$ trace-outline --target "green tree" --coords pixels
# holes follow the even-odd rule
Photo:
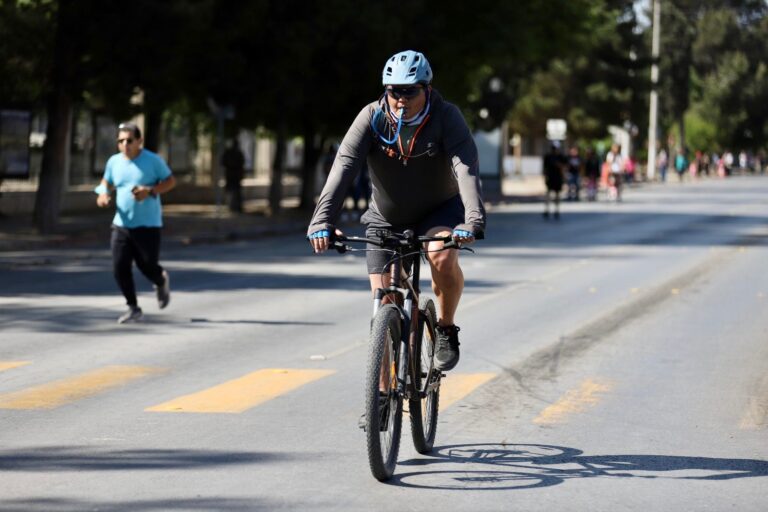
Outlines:
[[[694,88],[696,99],[694,109],[699,117],[717,128],[716,144],[721,148],[756,149],[765,145],[768,140],[768,132],[765,125],[768,118],[768,87],[766,73],[768,69],[768,46],[765,41],[768,36],[768,22],[765,5],[761,10],[748,3],[739,9],[732,7],[713,9],[704,13],[698,24],[698,36],[693,46],[695,72],[702,77],[699,86]]]
[[[714,144],[722,148],[755,148],[765,144],[768,91],[765,84],[768,26],[766,19],[768,7],[765,2],[757,0],[668,0],[662,7],[662,39],[661,78],[662,120],[665,126],[679,126],[679,143],[684,145],[692,142],[685,129],[695,119],[695,124],[708,123],[712,126],[704,131],[716,133]],[[687,123],[684,116],[690,108],[691,116]]]
[[[50,1],[37,1],[24,2],[0,1],[0,78],[0,106],[6,107],[31,108],[39,103],[44,96],[47,81],[39,79],[46,76],[50,67],[51,57],[43,57],[53,45],[53,34],[49,29],[47,16],[50,12]]]
[[[524,84],[521,95],[510,116],[511,126],[515,131],[527,135],[538,136],[544,134],[546,118],[563,118],[567,120],[569,135],[576,139],[592,139],[604,137],[607,125],[625,123],[642,124],[646,117],[648,53],[635,16],[633,2],[626,0],[611,0],[598,7],[589,34],[590,45],[578,54],[555,59],[545,68],[533,74]]]

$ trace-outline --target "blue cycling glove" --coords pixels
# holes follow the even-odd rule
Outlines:
[[[453,231],[453,235],[454,237],[463,238],[470,238],[474,237],[473,233],[470,232],[465,230],[458,229],[454,229]]]
[[[308,238],[310,239],[325,238],[330,236],[330,234],[329,230],[325,229],[321,230],[319,230],[310,234]]]

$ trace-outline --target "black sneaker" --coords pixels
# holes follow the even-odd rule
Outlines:
[[[446,326],[438,326],[436,328],[436,348],[434,357],[435,361],[435,368],[440,371],[447,371],[453,369],[459,361],[459,348],[458,333],[461,329],[456,325]]]
[[[128,310],[118,318],[117,323],[121,324],[129,322],[134,322],[138,321],[142,318],[143,314],[142,310],[137,306],[129,306]]]
[[[164,282],[161,286],[153,285],[156,290],[158,304],[160,309],[164,309],[168,304],[170,300],[170,283],[169,276],[167,271],[163,270],[162,274],[164,278]]]

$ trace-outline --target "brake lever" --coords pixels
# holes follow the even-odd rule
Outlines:
[[[460,243],[455,240],[452,240],[443,244],[443,249],[453,249],[469,251],[469,252],[474,253],[475,251],[469,247],[461,245]]]
[[[461,247],[457,241],[453,239],[449,241],[444,243],[443,245],[443,249],[448,249],[455,248],[459,249]]]
[[[343,254],[351,250],[351,246],[342,243],[338,241],[333,241],[332,246],[339,254]]]

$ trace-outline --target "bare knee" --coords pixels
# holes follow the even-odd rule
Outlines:
[[[447,250],[442,252],[431,253],[429,259],[433,271],[441,276],[446,275],[451,275],[458,270],[458,250]]]

